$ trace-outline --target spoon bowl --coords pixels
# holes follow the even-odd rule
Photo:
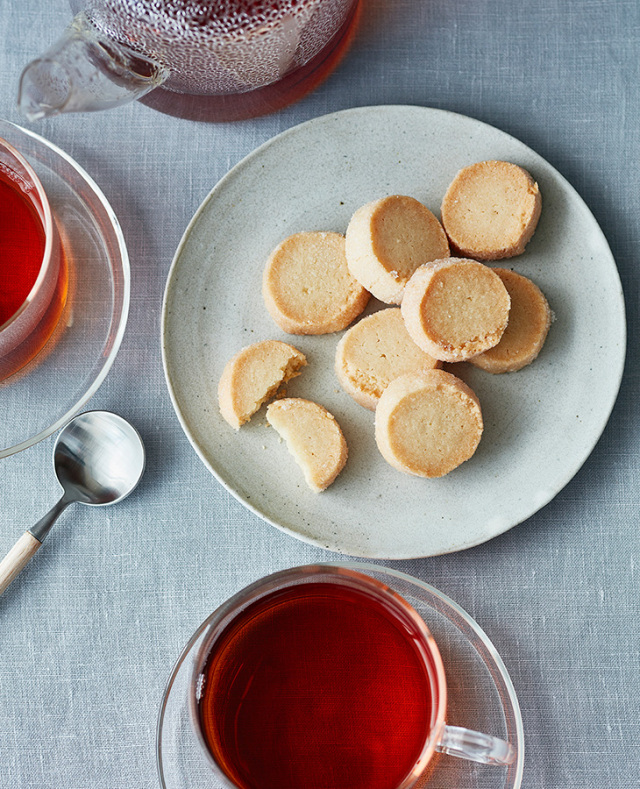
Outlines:
[[[133,426],[120,416],[106,411],[90,411],[79,415],[69,422],[61,432],[56,440],[53,457],[54,469],[63,491],[63,495],[53,508],[18,540],[0,564],[0,595],[26,565],[39,548],[59,516],[69,504],[76,502],[91,505],[109,505],[120,501],[132,492],[140,481],[145,465],[145,453],[142,439]]]
[[[140,479],[144,470],[145,460],[144,448],[139,435],[132,425],[114,413],[102,411],[92,411],[80,415],[70,422],[59,435],[55,445],[53,459],[55,472],[66,496],[72,500],[91,505],[105,505],[119,502],[133,491]]]

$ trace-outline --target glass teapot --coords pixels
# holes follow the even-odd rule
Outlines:
[[[257,115],[280,108],[308,92],[332,70],[349,43],[355,23],[358,0],[85,0],[70,0],[75,16],[61,37],[49,50],[26,66],[20,80],[18,103],[24,115],[32,120],[67,112],[108,109],[138,98],[166,113],[201,120],[231,120]]]

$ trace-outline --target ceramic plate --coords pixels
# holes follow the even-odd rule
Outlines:
[[[193,218],[177,251],[167,283],[163,315],[163,357],[170,394],[183,429],[209,470],[248,508],[295,537],[338,552],[370,558],[413,558],[455,551],[477,545],[517,525],[549,502],[572,478],[590,454],[607,421],[618,391],[625,354],[625,316],[620,280],[609,247],[595,219],[577,193],[553,167],[519,141],[476,120],[448,112],[418,107],[385,106],[353,109],[315,119],[280,134],[246,157],[218,183]],[[525,253],[506,264],[537,282],[548,298],[555,318],[543,351],[534,364],[517,373],[495,376],[463,364],[455,370],[476,392],[481,401],[485,423],[484,436],[474,457],[443,479],[427,480],[403,475],[386,464],[375,446],[372,412],[363,409],[341,390],[333,371],[334,350],[341,334],[296,338],[280,331],[265,310],[261,295],[262,270],[268,254],[285,236],[301,230],[345,231],[352,213],[363,204],[386,194],[408,194],[424,202],[435,213],[452,178],[461,166],[487,159],[509,160],[529,169],[539,184],[544,204],[538,228]],[[217,409],[217,383],[227,360],[241,347],[269,337],[294,343],[308,358],[308,368],[288,385],[288,394],[316,400],[333,413],[343,428],[349,447],[349,461],[334,485],[319,495],[308,489],[297,466],[261,411],[237,433],[224,422]],[[372,302],[367,313],[381,306]]]

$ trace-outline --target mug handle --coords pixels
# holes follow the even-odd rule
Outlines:
[[[457,757],[485,764],[500,765],[509,765],[515,760],[516,754],[515,750],[511,744],[498,738],[479,732],[460,727],[445,725],[440,738],[436,746],[436,751]]]

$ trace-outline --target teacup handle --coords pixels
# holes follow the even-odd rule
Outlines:
[[[503,740],[486,734],[460,727],[445,725],[441,737],[436,747],[437,751],[461,758],[485,764],[502,765],[509,765],[515,760],[516,752],[511,744]]]

